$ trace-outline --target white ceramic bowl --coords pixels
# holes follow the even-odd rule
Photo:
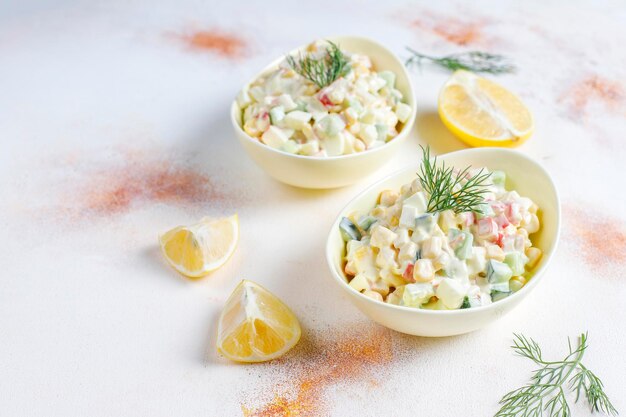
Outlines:
[[[359,37],[335,37],[328,39],[338,44],[341,48],[350,52],[365,54],[370,57],[377,71],[390,70],[396,74],[396,88],[403,93],[404,101],[411,107],[412,112],[408,122],[400,130],[397,136],[384,145],[374,149],[354,154],[323,158],[289,154],[272,148],[251,137],[243,131],[241,110],[235,100],[231,107],[231,120],[238,139],[251,158],[271,176],[279,181],[298,187],[321,189],[334,188],[352,184],[380,167],[388,161],[406,139],[413,126],[416,109],[414,91],[411,81],[403,64],[393,53],[383,46],[371,40]],[[271,71],[275,70],[284,57],[280,57],[273,62],[257,75],[251,82]],[[295,55],[307,45],[290,52]]]
[[[350,287],[342,267],[345,254],[344,243],[339,232],[339,223],[341,218],[354,211],[365,213],[375,206],[379,192],[385,189],[397,189],[415,179],[418,166],[413,166],[396,173],[371,186],[351,201],[340,213],[333,225],[328,238],[326,250],[327,261],[336,282],[358,308],[373,320],[389,328],[408,334],[434,337],[455,335],[474,331],[494,321],[510,311],[535,288],[541,279],[556,249],[560,232],[560,204],[557,190],[550,176],[542,166],[524,154],[512,150],[497,148],[476,148],[454,152],[439,156],[438,160],[445,161],[448,166],[464,167],[468,165],[505,171],[507,175],[507,188],[516,190],[522,195],[531,198],[540,208],[541,231],[530,236],[533,244],[543,250],[543,255],[531,279],[521,290],[506,298],[486,306],[460,310],[438,311],[411,308],[379,302],[367,297]]]

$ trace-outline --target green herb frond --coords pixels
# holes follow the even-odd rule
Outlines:
[[[568,338],[569,353],[562,361],[545,361],[542,357],[541,350],[538,344],[532,339],[519,334],[514,334],[514,343],[512,347],[516,354],[530,359],[541,367],[533,372],[530,382],[522,387],[508,393],[500,401],[501,409],[496,413],[495,417],[509,417],[526,416],[541,417],[545,415],[552,417],[571,417],[571,412],[564,390],[567,386],[576,393],[575,402],[579,399],[584,392],[592,412],[598,411],[610,416],[615,416],[619,414],[606,395],[602,381],[581,363],[584,354],[588,346],[587,341],[587,333],[582,333],[577,344],[574,348]]]
[[[431,213],[452,210],[456,213],[469,212],[480,212],[480,206],[484,201],[484,195],[487,191],[488,179],[491,174],[486,172],[482,169],[474,175],[469,175],[470,166],[456,173],[453,167],[446,167],[445,162],[438,166],[436,157],[431,159],[429,147],[422,147],[423,157],[418,178],[423,188],[429,196],[427,211]]]
[[[510,73],[515,71],[515,66],[508,61],[508,59],[501,55],[478,51],[474,51],[454,54],[438,57],[428,55],[419,52],[407,47],[411,55],[405,62],[406,66],[416,65],[420,68],[425,60],[441,67],[454,71],[461,69],[471,71],[477,73],[484,73],[497,74]]]
[[[300,54],[296,57],[289,55],[286,58],[287,62],[292,69],[297,73],[315,84],[320,88],[328,86],[338,78],[343,75],[346,70],[348,65],[348,61],[338,45],[328,40],[328,45],[323,56],[319,58],[314,57],[310,54]]]

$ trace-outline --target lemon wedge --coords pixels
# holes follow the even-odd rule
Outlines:
[[[452,133],[471,146],[490,146],[511,147],[518,146],[531,136],[534,129],[534,122],[531,112],[517,96],[497,83],[464,70],[457,70],[444,85],[439,97],[438,112],[443,122]]]
[[[199,223],[189,226],[179,226],[165,233],[159,237],[162,252],[170,265],[183,275],[194,278],[201,277],[222,266],[227,261],[234,251],[238,240],[239,230],[238,216],[236,214],[230,217],[214,219],[210,218],[203,218]]]
[[[217,348],[223,355],[232,360],[240,362],[260,362],[274,359],[284,354],[296,345],[301,335],[301,330],[298,320],[290,309],[274,295],[260,285],[248,280],[242,280],[235,289],[227,301],[219,319],[217,343]]]

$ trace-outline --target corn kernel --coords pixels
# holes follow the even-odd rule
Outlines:
[[[486,247],[486,258],[488,259],[492,259],[497,261],[502,262],[504,261],[505,255],[504,251],[497,245],[490,245]]]
[[[432,261],[429,259],[419,259],[415,264],[413,274],[414,279],[418,282],[428,282],[434,280],[434,269]]]
[[[525,277],[521,276],[514,276],[516,277],[512,277],[509,281],[509,286],[511,290],[511,291],[516,292],[520,290],[525,284],[527,282]]]
[[[377,301],[383,302],[383,296],[379,293],[371,290],[367,290],[363,292],[363,296],[364,295],[368,297]]]
[[[539,248],[533,247],[528,247],[530,248],[526,249],[525,253],[528,258],[528,262],[526,264],[526,268],[529,270],[533,269],[538,263],[542,256],[542,252]]]

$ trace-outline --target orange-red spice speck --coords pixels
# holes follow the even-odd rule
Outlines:
[[[428,19],[416,19],[412,21],[412,25],[421,29],[428,31],[450,43],[462,46],[477,44],[486,41],[482,31],[483,22],[467,22],[455,18],[433,17]]]
[[[106,169],[102,169],[86,174],[86,183],[80,187],[79,195],[81,200],[78,206],[84,214],[112,215],[128,211],[134,204],[142,202],[153,202],[181,204],[194,204],[202,202],[216,202],[223,199],[223,195],[217,191],[209,177],[192,169],[178,165],[170,161],[161,159],[147,160],[131,159]]]
[[[247,48],[247,43],[243,38],[218,30],[214,30],[198,31],[180,36],[181,39],[192,49],[212,52],[226,58],[238,58],[243,56]]]
[[[567,207],[564,211],[568,231],[576,243],[584,261],[594,268],[602,268],[612,264],[626,264],[626,224],[622,221],[587,209],[583,210],[577,207]]]
[[[332,340],[323,340],[318,346],[304,339],[292,358],[287,363],[279,361],[271,365],[287,370],[297,368],[292,377],[292,382],[286,386],[273,386],[274,398],[266,403],[255,407],[241,406],[245,417],[300,417],[326,415],[328,411],[325,396],[327,389],[345,382],[372,382],[371,372],[381,366],[389,363],[393,357],[393,352],[390,330],[378,327],[358,333],[346,334],[342,332]]]
[[[564,102],[569,106],[569,110],[573,117],[578,117],[585,116],[590,105],[595,102],[603,104],[607,110],[614,111],[623,111],[626,107],[626,93],[623,87],[620,83],[595,75],[590,75],[578,81],[561,97],[560,101]]]

